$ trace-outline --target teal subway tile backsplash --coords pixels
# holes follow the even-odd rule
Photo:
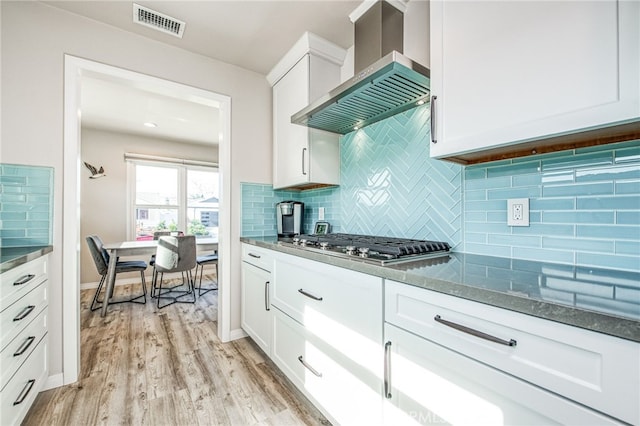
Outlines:
[[[532,158],[508,160],[514,167],[509,169],[505,162],[483,164],[466,167],[464,175],[465,199],[465,212],[487,210],[485,222],[480,215],[465,216],[464,233],[472,233],[473,241],[465,239],[464,251],[481,254],[504,252],[508,246],[508,257],[640,271],[640,262],[633,248],[640,243],[640,140],[556,153],[537,157],[532,168]],[[541,192],[537,195],[530,194],[531,226],[509,228],[497,212],[506,212],[506,199],[515,197],[518,190],[536,182]],[[539,247],[519,247],[500,236],[541,237]],[[505,188],[505,175],[499,171],[506,169],[512,171],[509,188]],[[484,200],[477,188],[491,188]],[[486,234],[487,245],[477,245],[482,233]],[[502,199],[496,199],[495,195],[503,195]],[[491,173],[496,167],[499,172]],[[521,168],[514,166],[524,164]]]
[[[571,155],[562,155],[555,158],[546,159],[542,160],[541,170],[545,172],[547,171],[567,169],[573,169],[598,166],[605,166],[613,164],[613,152],[610,150],[584,153],[584,151],[577,150]]]
[[[30,166],[7,164],[0,164],[0,247],[16,247],[48,245],[52,244],[53,185],[53,169],[48,167]]]
[[[614,160],[616,164],[629,162],[637,164],[640,163],[640,144],[636,144],[635,146],[630,146],[626,148],[620,148],[614,152]]]
[[[611,194],[613,191],[613,182],[606,182],[604,183],[582,184],[583,185],[578,184],[556,185],[548,185],[544,187],[544,197],[558,197],[570,195],[598,195]]]
[[[640,271],[640,140],[462,167],[458,165],[429,158],[429,107],[419,107],[341,137],[341,186],[334,188],[293,193],[291,198],[306,202],[305,232],[311,232],[319,207],[325,207],[326,216],[336,232],[368,233],[411,238],[426,238],[448,241],[457,251],[527,260],[539,260],[564,264]],[[509,227],[506,223],[507,198],[530,198],[530,227]],[[275,236],[275,211],[272,203],[266,210],[271,212],[265,220],[273,224]],[[267,184],[262,188],[276,199],[284,197]],[[250,208],[248,201],[243,199],[243,213]]]
[[[640,242],[632,241],[617,241],[615,245],[615,253],[625,255],[640,256]]]
[[[274,190],[272,185],[265,184],[241,183],[242,203],[241,235],[248,237],[277,236],[276,214],[275,205],[281,201],[292,200],[304,202],[305,206],[303,229],[305,233],[312,233],[314,224],[318,220],[318,207],[325,207],[325,220],[330,222],[334,232],[339,232],[340,224],[339,199],[333,193],[336,188],[326,188],[302,192],[298,191]]]
[[[291,198],[305,203],[304,232],[312,232],[314,222],[318,220],[318,207],[325,207],[325,220],[331,223],[333,232],[344,232],[447,241],[453,246],[461,245],[462,239],[462,169],[459,165],[429,159],[429,110],[427,106],[414,109],[344,136],[341,140],[341,183],[340,187],[311,190],[291,194]],[[285,199],[269,185],[258,185],[245,183],[243,187],[243,206],[242,235],[255,235],[255,231],[245,218],[254,217],[255,203],[245,197],[254,194],[253,190],[270,194],[276,199]],[[270,235],[275,235],[275,201],[269,208],[272,212],[265,217],[265,221],[274,225]]]
[[[458,247],[462,242],[462,166],[431,159],[429,155],[430,144],[429,140],[430,112],[428,106],[416,108],[344,136],[341,140],[341,178],[340,195],[343,208],[342,227],[347,232],[447,241],[454,247]]]
[[[616,215],[616,223],[620,224],[633,225],[640,225],[640,213],[631,211],[619,211]]]
[[[615,219],[615,214],[611,211],[604,212],[600,211],[567,211],[561,212],[553,211],[543,212],[544,220],[547,223],[588,223],[609,224],[613,224]]]
[[[542,248],[569,250],[573,250],[575,247],[575,240],[571,238],[566,238],[551,236],[543,237],[542,244]],[[615,248],[615,244],[613,241],[581,239],[581,251],[606,252],[613,252]]]

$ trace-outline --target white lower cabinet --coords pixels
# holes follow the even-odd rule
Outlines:
[[[271,271],[273,259],[268,251],[257,249],[245,244],[243,248],[241,299],[241,325],[243,329],[266,354],[270,355],[271,339],[271,312],[270,297]]]
[[[391,382],[401,407],[406,406],[409,413],[420,411],[410,407],[416,404],[452,423],[457,423],[462,413],[450,413],[442,405],[448,400],[456,401],[459,390],[485,410],[490,405],[483,405],[481,400],[490,401],[499,410],[492,414],[487,411],[487,419],[496,419],[495,415],[504,415],[504,424],[520,423],[519,417],[534,419],[539,416],[564,424],[596,424],[615,423],[615,419],[633,424],[640,423],[640,414],[637,403],[640,399],[640,347],[637,343],[482,304],[387,280],[385,284],[385,342],[391,342]],[[441,384],[443,390],[430,397],[433,384]],[[416,387],[407,388],[407,373]],[[495,400],[484,396],[489,392],[497,393]],[[458,389],[448,394],[443,389]],[[420,395],[419,402],[415,402],[415,395]]]
[[[274,307],[274,323],[272,357],[274,361],[296,385],[335,425],[381,424],[383,355],[382,336],[382,279],[357,272],[293,256],[279,254],[275,261],[272,303]]]
[[[538,318],[275,251],[260,249],[244,244],[243,249],[243,327],[286,375],[318,408],[332,423],[344,425],[460,424],[469,425],[534,425],[567,424],[579,425],[640,424],[640,411],[637,403],[640,399],[640,347],[638,343]]]
[[[37,395],[41,391],[48,376],[48,336],[47,320],[48,316],[48,286],[47,265],[48,255],[39,258],[16,267],[0,275],[0,426],[20,425]]]

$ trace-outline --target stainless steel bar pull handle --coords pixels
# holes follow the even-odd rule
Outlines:
[[[313,373],[314,375],[318,377],[322,377],[322,373],[319,372],[312,367],[304,360],[302,355],[298,357],[299,362],[303,364],[303,366]]]
[[[434,320],[447,326],[463,332],[492,342],[512,347],[517,345],[517,341],[513,339],[508,340],[508,341],[476,330],[453,322],[446,320],[442,319],[440,315],[435,315]]]
[[[302,153],[302,174],[305,175],[307,174],[305,170],[305,153],[307,150],[307,148],[303,148]]]
[[[248,253],[249,256],[255,258],[260,259],[261,257],[260,255],[256,255],[256,254],[249,252],[251,253]]]
[[[21,285],[25,284],[35,278],[35,275],[33,274],[29,274],[21,277],[16,281],[13,284],[14,286]]]
[[[26,317],[35,309],[35,305],[30,305],[26,307],[25,307],[17,316],[13,318],[13,321],[18,321],[22,320]]]
[[[270,311],[269,289],[270,283],[271,282],[267,281],[265,283],[265,309],[266,311]]]
[[[26,398],[27,397],[36,381],[35,379],[30,379],[25,386],[21,392],[18,397],[13,403],[14,406],[17,405],[21,404]]]
[[[35,340],[36,336],[29,336],[22,344],[18,349],[13,355],[15,357],[19,356],[26,352],[26,351],[32,344]]]
[[[437,96],[433,96],[431,97],[430,114],[430,120],[431,142],[435,144],[436,142],[437,144],[437,138],[436,131],[437,133],[436,122],[437,119],[436,114],[436,104]]]
[[[390,355],[392,342],[388,341],[385,343],[384,354],[384,392],[385,398],[389,399],[392,398],[390,380],[391,368],[391,364]]]
[[[321,297],[319,297],[312,294],[302,289],[299,289],[298,292],[310,298],[318,301],[322,301],[324,299]]]

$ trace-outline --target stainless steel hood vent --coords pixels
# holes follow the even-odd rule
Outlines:
[[[345,82],[291,117],[291,122],[339,134],[345,134],[428,102],[430,90],[430,73],[427,68],[402,55],[402,13],[386,2],[378,2],[356,22],[355,52],[356,68],[363,69],[351,79]],[[357,65],[364,61],[370,65],[362,68]],[[378,56],[373,58],[372,64],[371,55]]]

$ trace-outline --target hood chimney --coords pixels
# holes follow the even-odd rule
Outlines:
[[[303,109],[292,115],[291,122],[318,129],[341,134],[346,134],[415,107],[429,102],[430,73],[428,69],[403,55],[404,13],[386,1],[379,0],[371,5],[368,1],[362,4],[368,8],[362,14],[358,8],[350,17],[355,24],[354,57],[355,75],[325,95],[317,99]],[[353,17],[356,13],[360,13],[358,18]]]
[[[377,1],[359,18],[355,21],[354,46],[354,67],[356,74],[366,68],[393,51],[403,53],[403,35],[404,13],[385,1]]]

